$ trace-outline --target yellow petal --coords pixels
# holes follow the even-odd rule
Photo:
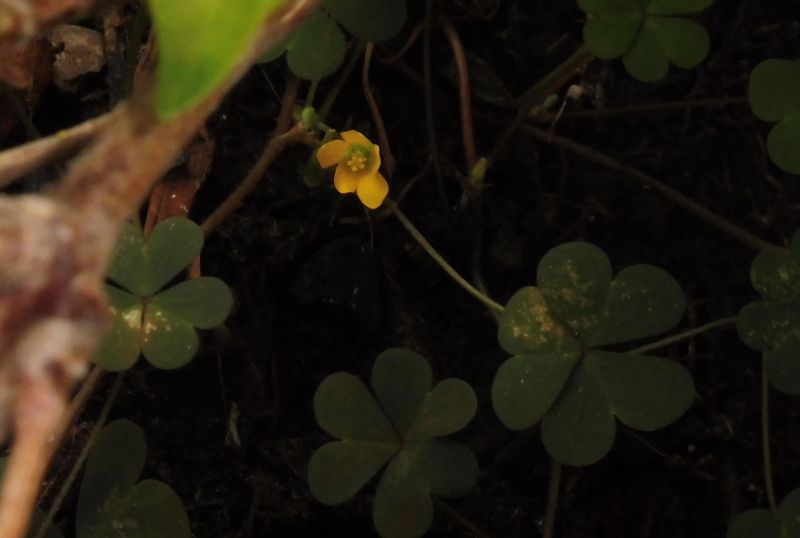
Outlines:
[[[364,172],[370,175],[377,173],[378,170],[381,164],[380,149],[377,144],[373,144],[371,148],[371,152],[369,164],[370,164],[369,168]]]
[[[349,144],[357,144],[368,148],[373,145],[371,141],[358,131],[354,130],[349,130],[339,133],[343,140]]]
[[[359,182],[359,176],[350,171],[346,166],[337,166],[334,177],[334,185],[337,191],[342,194],[355,192]]]
[[[380,173],[376,172],[375,174],[365,175],[358,181],[357,190],[357,195],[363,204],[370,209],[376,209],[382,204],[388,193],[389,189],[388,183]]]
[[[322,145],[317,151],[317,158],[319,163],[322,168],[328,168],[337,164],[344,158],[349,148],[349,144],[342,140],[332,140]]]

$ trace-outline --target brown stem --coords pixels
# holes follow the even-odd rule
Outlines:
[[[406,42],[399,51],[387,57],[382,57],[379,53],[378,58],[383,64],[392,64],[397,62],[402,59],[415,43],[422,33],[423,29],[423,23],[418,23],[409,36]]]
[[[369,71],[374,44],[371,42],[366,45],[362,74],[362,83],[363,91],[372,115],[378,134],[380,145],[382,150],[383,162],[386,164],[387,176],[390,180],[393,175],[395,167],[395,160],[389,142],[388,135],[380,111],[369,84]]]
[[[201,229],[206,237],[213,231],[228,217],[236,210],[262,179],[264,175],[274,161],[290,143],[304,140],[307,134],[303,127],[298,124],[282,135],[271,138],[255,164],[236,188],[214,211],[201,225]]]
[[[705,207],[653,177],[627,164],[581,144],[538,128],[525,125],[523,130],[541,142],[558,146],[609,169],[626,175],[655,190],[677,205],[746,245],[758,251],[770,251],[781,250],[779,247],[761,239],[711,211]]]
[[[552,459],[550,481],[548,488],[548,493],[547,506],[544,525],[543,538],[553,538],[555,535],[555,525],[561,477],[562,465],[558,462]]]
[[[444,17],[441,21],[442,27],[452,50],[458,73],[461,122],[462,126],[462,138],[468,175],[477,162],[477,151],[475,142],[473,121],[471,107],[471,91],[467,60],[464,51],[460,38],[452,23]]]
[[[356,40],[351,46],[350,52],[345,66],[339,71],[339,75],[331,88],[327,93],[322,105],[318,111],[319,116],[322,121],[325,121],[335,101],[344,85],[355,67],[365,48],[365,43],[361,40]]]
[[[674,110],[681,110],[704,107],[719,107],[744,104],[748,102],[748,97],[723,97],[714,98],[642,104],[612,108],[606,108],[591,110],[582,110],[567,112],[560,115],[560,119],[572,118],[603,117],[632,114],[653,113]],[[533,111],[528,120],[540,122],[550,122],[559,114],[553,113],[541,113],[541,111]]]

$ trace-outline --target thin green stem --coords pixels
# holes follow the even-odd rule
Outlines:
[[[548,488],[548,495],[543,534],[543,538],[553,538],[555,535],[555,525],[557,508],[560,489],[561,474],[562,468],[561,464],[555,460],[551,461],[551,471],[550,480]]]
[[[651,343],[639,347],[626,352],[633,354],[642,354],[680,341],[685,340],[714,329],[728,325],[736,324],[737,316],[720,319],[703,325],[674,335],[669,336]]]
[[[121,373],[116,377],[109,394],[99,416],[88,437],[79,455],[62,485],[46,517],[34,536],[34,538],[43,538],[64,501],[76,479],[83,464],[88,456],[90,450],[107,419],[112,406],[121,388],[124,375]]]
[[[673,189],[664,183],[630,165],[602,153],[594,149],[548,131],[527,125],[523,125],[523,130],[531,136],[544,143],[557,146],[572,152],[586,159],[616,172],[622,173],[655,190],[677,205],[744,244],[758,251],[780,251],[782,248],[763,240],[715,213],[680,192]]]
[[[762,360],[761,422],[762,430],[762,451],[766,492],[770,508],[773,514],[777,514],[777,507],[772,476],[772,470],[770,448],[769,417],[769,409],[768,405],[769,397],[769,386],[766,368],[766,362]]]
[[[348,58],[344,68],[340,69],[338,77],[326,95],[324,100],[318,111],[321,120],[325,120],[341,90],[354,69],[356,64],[363,53],[366,45],[364,41],[360,40],[355,40],[350,49]]]
[[[425,238],[421,233],[405,215],[393,200],[386,199],[386,203],[392,212],[411,235],[434,261],[457,283],[470,294],[491,309],[501,312],[504,310],[503,306],[482,293],[461,276],[438,252]]]

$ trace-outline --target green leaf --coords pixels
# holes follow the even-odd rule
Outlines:
[[[389,461],[388,465],[379,483],[373,506],[373,519],[380,535],[389,538],[419,537],[430,527],[434,515],[430,495],[461,496],[473,486],[477,477],[477,460],[470,450],[458,443],[438,438],[463,428],[475,414],[477,403],[473,390],[465,382],[455,379],[444,379],[431,390],[432,372],[425,358],[406,349],[389,349],[378,356],[373,367],[372,384],[380,402],[380,406],[359,379],[349,373],[341,372],[331,375],[320,384],[314,399],[314,410],[318,423],[327,432],[343,440],[324,444],[312,457],[309,467],[309,481],[312,493],[325,504],[337,504],[351,497]]]
[[[754,509],[739,514],[731,523],[728,529],[727,538],[794,538],[800,535],[800,487],[790,492],[779,506],[777,516],[764,509]]]
[[[346,48],[345,38],[338,26],[328,14],[321,10],[312,15],[298,30],[289,43],[287,58],[289,67],[294,74],[300,78],[308,80],[318,80],[330,75],[336,71],[344,60]]]
[[[621,422],[634,429],[648,431],[664,427],[672,423],[682,416],[694,400],[695,391],[693,381],[687,370],[676,362],[661,358],[639,355],[591,351],[586,358],[584,367],[590,369],[600,385],[612,412]]]
[[[141,336],[142,302],[139,297],[114,287],[106,285],[105,289],[108,296],[112,312],[111,323],[92,359],[99,366],[110,371],[123,371],[134,365],[141,351]]]
[[[108,271],[108,277],[140,297],[149,297],[161,288],[191,262],[202,251],[203,235],[199,227],[189,219],[174,217],[163,221],[154,228],[147,242],[143,241],[140,233],[130,224],[126,225],[121,234],[113,260]]]
[[[313,455],[309,463],[308,474],[309,486],[313,495],[322,503],[328,505],[340,504],[355,495],[392,457],[399,449],[399,443],[385,443],[373,441],[360,441],[346,440],[327,443],[318,449]]]
[[[754,114],[764,121],[779,122],[768,135],[767,145],[770,156],[777,166],[790,173],[800,174],[800,156],[797,148],[800,143],[800,62],[791,60],[769,59],[757,65],[751,73],[749,87],[749,100]]]
[[[793,60],[769,59],[758,64],[751,72],[749,83],[749,100],[754,114],[763,121],[776,122],[795,115],[800,114],[800,62]]]
[[[770,132],[767,139],[767,147],[770,157],[777,166],[783,170],[792,174],[800,175],[800,153],[797,149],[800,144],[800,113],[795,116],[784,120],[777,124]]]
[[[575,242],[555,247],[543,257],[538,270],[538,288],[526,287],[512,296],[501,317],[498,338],[502,347],[513,356],[498,369],[492,387],[492,403],[498,417],[508,427],[515,430],[528,429],[540,421],[543,444],[554,459],[570,465],[588,465],[602,458],[611,448],[615,435],[615,415],[632,428],[647,430],[663,427],[679,418],[693,401],[694,389],[691,376],[681,365],[664,359],[599,351],[594,348],[650,336],[674,328],[684,313],[685,299],[678,283],[665,271],[649,265],[635,265],[622,270],[613,280],[610,264],[605,254],[592,244]]]
[[[409,442],[425,438],[445,436],[456,432],[464,428],[473,418],[477,409],[477,399],[470,385],[462,380],[450,378],[442,381],[427,395],[423,404],[419,409],[416,417],[405,434],[405,439]]]
[[[768,379],[776,389],[794,395],[800,395],[800,311],[800,236],[796,233],[792,240],[790,251],[763,252],[757,256],[751,267],[751,280],[754,287],[766,300],[754,302],[742,308],[737,319],[737,330],[742,341],[751,348],[762,352]]]
[[[614,416],[606,400],[599,383],[586,368],[579,366],[567,384],[564,390],[552,408],[542,420],[541,433],[543,443],[551,457],[564,464],[576,466],[589,465],[598,461],[606,455],[613,444],[616,428]]]
[[[782,538],[781,525],[779,520],[769,510],[763,509],[754,509],[739,514],[731,523],[727,532],[727,538]]]
[[[233,303],[233,298],[229,288],[222,280],[212,277],[199,277],[176,285],[155,296],[149,303],[182,318],[193,326],[202,329],[208,329],[218,326],[227,318]]]
[[[320,385],[315,393],[313,406],[316,419],[321,428],[331,435],[346,440],[400,444],[400,439],[381,408],[362,382],[354,375],[344,372],[338,372],[327,377]]]
[[[171,489],[162,483],[154,480],[147,480],[136,483],[144,465],[146,447],[142,430],[130,421],[119,420],[102,429],[90,453],[79,496],[76,518],[76,533],[81,538],[187,538],[191,536],[188,519],[181,501]]]
[[[582,336],[587,328],[594,320],[592,314],[599,310],[607,296],[612,278],[612,272],[610,262],[604,252],[596,246],[581,242],[562,244],[550,250],[542,258],[537,269],[537,282],[546,303],[548,311],[552,317],[570,326],[573,331]]]
[[[599,320],[587,336],[587,342],[590,347],[596,347],[648,337],[673,329],[682,317],[685,309],[685,297],[678,283],[666,271],[653,266],[641,264],[623,269],[613,281]]]
[[[498,417],[505,426],[513,430],[523,430],[531,427],[538,423],[552,405],[564,386],[578,359],[578,354],[571,357],[561,357],[543,354],[515,356],[504,362],[497,371],[492,387],[492,403]]]
[[[433,517],[431,494],[447,497],[457,497],[465,494],[473,487],[477,479],[478,467],[474,454],[460,443],[436,439],[413,444],[401,451],[394,459],[385,472],[378,486],[374,501],[373,515],[376,528],[381,536],[388,538],[416,538],[423,535],[430,528]]]
[[[189,322],[169,311],[165,310],[154,304],[149,304],[146,309],[144,318],[142,351],[146,359],[155,366],[162,369],[175,369],[185,365],[193,358],[196,353],[199,342],[196,331]]]
[[[172,0],[149,0],[159,47],[157,110],[160,117],[165,120],[176,116],[199,102],[216,88],[230,72],[258,34],[264,21],[278,8],[284,4],[283,0],[245,0],[238,2],[219,0],[197,0],[190,2],[176,2]]]
[[[501,347],[510,354],[516,355],[548,352],[567,357],[576,354],[580,349],[580,343],[564,326],[553,319],[541,291],[535,287],[525,287],[516,292],[506,304],[499,323],[498,338]]]
[[[404,437],[423,405],[431,389],[433,375],[426,359],[410,350],[395,348],[384,351],[378,356],[373,367],[371,382],[384,411],[389,418],[397,432]]]
[[[678,67],[686,69],[696,66],[709,54],[709,36],[701,25],[678,16],[698,12],[711,5],[711,0],[579,0],[579,5],[589,16],[583,32],[585,42],[591,52],[602,59],[611,59],[622,56],[625,68],[633,77],[645,82],[655,81],[666,75],[670,61]]]
[[[380,42],[385,41],[395,36],[402,28],[406,19],[406,0],[327,0],[325,6],[334,18],[356,37],[365,41]]]
[[[199,226],[189,219],[178,217],[172,217],[161,222],[154,227],[146,243],[146,252],[150,265],[150,289],[142,296],[149,296],[157,291],[173,278],[195,258],[200,254],[203,244],[203,234]]]

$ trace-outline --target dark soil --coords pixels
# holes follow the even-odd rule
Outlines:
[[[505,429],[491,410],[489,392],[494,373],[506,356],[496,341],[496,322],[489,312],[443,273],[391,215],[367,220],[356,198],[337,195],[328,181],[310,190],[300,177],[310,151],[304,147],[285,152],[244,206],[209,239],[203,255],[203,272],[223,278],[233,289],[237,301],[225,328],[204,334],[204,347],[191,364],[177,371],[158,371],[141,361],[128,375],[111,417],[127,417],[145,429],[149,450],[145,476],[160,479],[175,489],[186,505],[195,537],[374,536],[370,504],[374,483],[341,507],[325,507],[311,496],[304,477],[311,452],[330,439],[315,424],[311,403],[316,386],[330,373],[347,370],[367,379],[374,358],[387,347],[408,347],[430,359],[437,378],[462,377],[474,387],[479,399],[479,414],[458,437],[475,451],[482,467],[478,485],[470,495],[447,503],[491,538],[541,535],[551,463],[535,430],[519,434]],[[446,202],[431,169],[412,186],[401,208],[452,265],[470,279],[479,273],[491,296],[503,303],[520,287],[534,283],[537,261],[550,248],[565,241],[586,240],[606,250],[616,270],[640,261],[664,268],[680,282],[688,297],[689,310],[678,331],[735,314],[756,296],[749,282],[749,267],[755,252],[629,178],[533,140],[519,130],[487,176],[479,210],[459,208],[464,168],[455,65],[443,33],[435,27],[432,40],[436,128]],[[765,240],[783,244],[800,222],[800,182],[771,165],[763,147],[769,126],[755,118],[746,103],[577,116],[573,113],[676,101],[746,96],[749,71],[763,59],[800,57],[800,1],[719,0],[700,17],[711,36],[711,54],[696,70],[671,69],[667,78],[652,85],[628,77],[619,61],[593,61],[579,80],[587,96],[569,104],[553,130],[651,174]],[[666,349],[663,354],[689,367],[696,383],[697,399],[684,418],[664,430],[642,434],[619,425],[615,446],[605,459],[587,468],[564,468],[556,535],[561,538],[724,536],[729,519],[744,509],[766,506],[760,444],[760,359],[728,327]],[[470,59],[478,152],[489,152],[514,116],[514,100],[571,54],[580,43],[584,16],[574,1],[441,0],[437,10],[452,19]],[[191,217],[202,221],[245,175],[271,133],[279,104],[269,84],[282,91],[286,72],[283,60],[252,69],[208,124],[218,144],[212,170],[196,201]],[[420,39],[398,65],[372,64],[372,81],[398,163],[390,188],[394,197],[428,162]],[[774,474],[778,499],[799,484],[798,401],[773,391],[770,413]],[[49,89],[32,118],[46,133],[98,112],[97,99],[81,100],[105,89],[101,75],[71,94]],[[378,140],[355,72],[325,122],[340,129],[351,126]],[[104,381],[54,468],[56,482],[65,474],[111,385]],[[440,507],[430,537],[476,536]],[[423,15],[423,2],[411,2],[407,29],[386,48],[397,51]],[[8,134],[6,146],[25,138],[19,126]],[[324,80],[316,96],[321,102],[333,81]]]

